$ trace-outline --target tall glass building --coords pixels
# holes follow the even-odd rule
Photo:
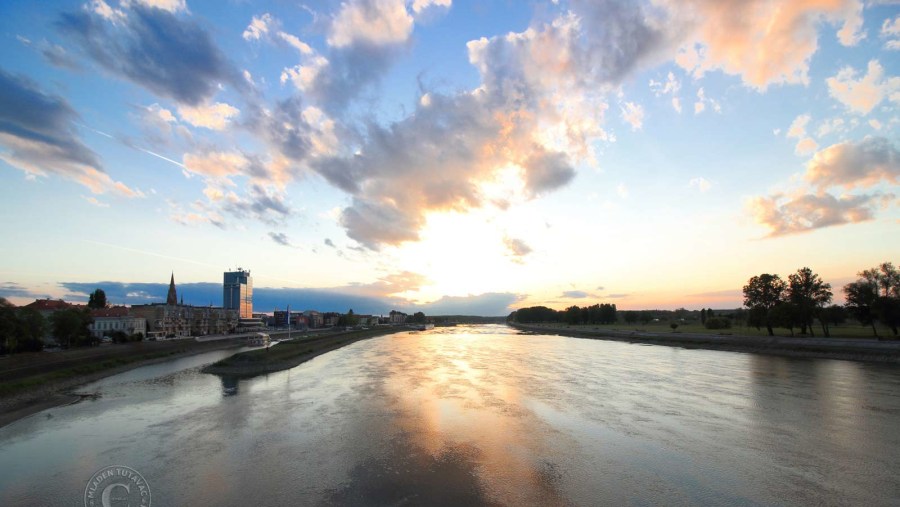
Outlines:
[[[238,267],[237,271],[229,272],[224,272],[223,303],[223,307],[226,309],[238,310],[240,318],[252,318],[253,309],[252,300],[252,279],[249,272]]]

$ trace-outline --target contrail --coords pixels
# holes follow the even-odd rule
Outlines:
[[[218,265],[195,260],[182,258],[154,252],[137,249],[120,245],[91,240],[87,239],[83,239],[82,241],[98,245],[116,248],[122,250],[145,255],[185,262],[215,268],[219,267]]]
[[[117,141],[126,146],[143,152],[169,162],[183,169],[187,169],[185,165],[177,161],[156,153],[147,149],[134,145],[107,133],[86,125],[75,122],[71,122],[75,125],[92,131],[100,135]]]

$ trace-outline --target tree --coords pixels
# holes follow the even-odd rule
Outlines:
[[[831,326],[837,326],[846,321],[846,311],[841,305],[832,305],[831,306],[820,309],[818,317],[825,336],[830,338],[830,330]]]
[[[847,301],[847,310],[858,320],[863,324],[871,325],[874,335],[878,336],[876,325],[876,320],[889,327],[896,337],[900,323],[900,273],[891,262],[885,262],[874,268],[864,270],[858,273],[859,279],[847,285],[843,288]]]
[[[426,317],[424,313],[420,311],[421,312],[416,312],[411,316],[409,321],[412,323],[421,324],[427,323],[426,322]]]
[[[873,308],[875,301],[878,297],[878,285],[873,279],[869,279],[864,276],[862,278],[843,287],[847,303],[846,307],[850,314],[863,325],[871,325],[874,335],[878,336]],[[860,272],[861,275],[866,272]]]
[[[769,322],[773,325],[788,329],[793,337],[794,335],[794,327],[799,321],[799,313],[796,306],[787,302],[783,302],[769,310]]]
[[[89,296],[88,308],[95,309],[102,309],[107,307],[107,301],[105,293],[102,289],[98,288],[93,292]]]
[[[0,353],[11,353],[15,351],[17,343],[17,330],[18,324],[16,316],[15,307],[4,298],[0,298]]]
[[[623,317],[626,324],[632,324],[636,323],[639,319],[639,313],[636,311],[623,311]]]
[[[784,301],[784,296],[786,289],[786,284],[778,275],[766,274],[752,277],[743,288],[744,301],[744,305],[752,311],[756,310],[757,316],[762,317],[764,323],[767,329],[769,336],[774,336],[772,320],[770,314],[773,309]]]
[[[673,332],[675,332],[679,326],[679,324],[675,322],[671,322],[670,324],[670,328],[671,328]]]
[[[88,311],[74,308],[58,311],[51,316],[51,321],[53,333],[59,342],[65,346],[79,345],[92,343],[94,340],[90,334],[89,327],[93,320]]]
[[[707,317],[705,308],[702,308],[700,312],[700,316],[701,324],[705,325]]]
[[[36,310],[32,308],[20,308],[16,315],[18,323],[17,330],[18,337],[17,352],[30,351],[39,351],[43,349],[44,345],[43,340],[47,326],[44,317]]]
[[[794,274],[788,275],[787,301],[795,307],[796,316],[801,328],[801,333],[805,333],[808,328],[809,334],[814,336],[813,329],[813,321],[815,316],[821,308],[831,302],[832,294],[830,284],[826,283],[808,267],[803,267]]]

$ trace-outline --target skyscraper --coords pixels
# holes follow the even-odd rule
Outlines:
[[[249,272],[239,268],[236,271],[224,273],[223,302],[223,307],[226,309],[238,310],[240,318],[252,318],[253,307],[252,302],[252,279]]]

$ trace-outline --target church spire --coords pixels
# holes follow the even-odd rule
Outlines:
[[[174,271],[171,277],[170,284],[167,297],[167,305],[177,305],[178,303],[177,296],[174,279]]]

